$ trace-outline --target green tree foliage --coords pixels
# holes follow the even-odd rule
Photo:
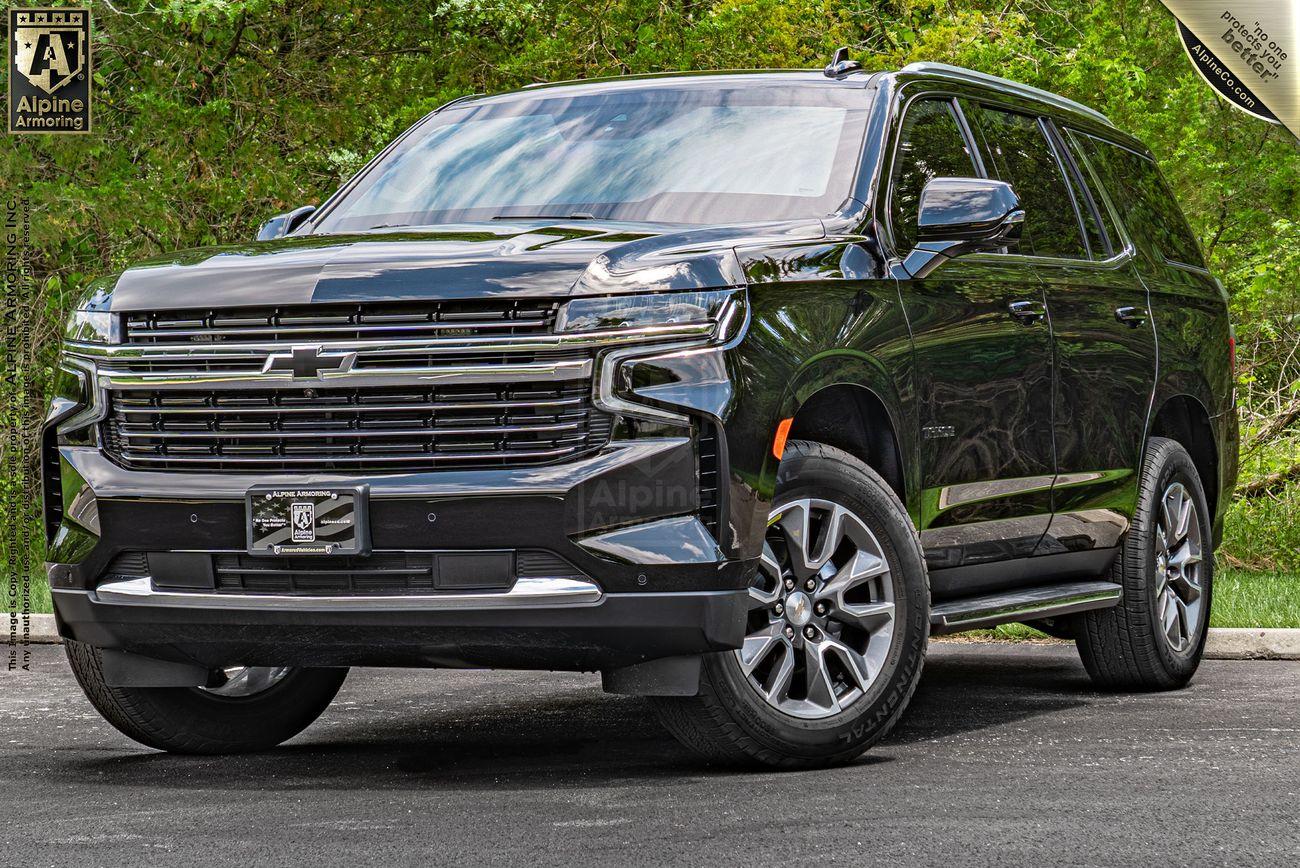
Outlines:
[[[94,6],[94,135],[9,137],[0,148],[0,192],[31,201],[35,268],[41,292],[29,307],[36,328],[32,359],[48,368],[62,314],[92,276],[117,270],[132,259],[191,246],[247,239],[265,217],[303,203],[319,202],[381,146],[426,112],[456,95],[513,88],[530,82],[671,70],[822,66],[835,46],[850,45],[867,68],[890,68],[917,59],[946,61],[1023,80],[1096,106],[1152,146],[1232,297],[1242,352],[1242,377],[1251,431],[1265,431],[1300,395],[1296,342],[1300,313],[1300,156],[1289,134],[1228,108],[1194,73],[1176,37],[1174,20],[1157,0],[595,0],[580,4],[558,0],[174,0],[101,2]],[[1298,460],[1285,425],[1251,451],[1251,473],[1276,473]],[[1294,535],[1277,550],[1252,551],[1245,561],[1298,565],[1300,552]],[[1300,506],[1294,483],[1283,481],[1260,496]],[[32,456],[34,419],[21,442]]]

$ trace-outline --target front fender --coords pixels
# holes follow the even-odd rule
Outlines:
[[[752,557],[759,555],[775,488],[778,460],[772,448],[779,422],[794,417],[806,402],[826,388],[846,384],[870,391],[888,410],[899,444],[915,442],[915,423],[904,410],[911,399],[911,341],[893,280],[824,279],[750,286],[750,321],[744,339],[724,355],[730,386],[725,413],[721,415],[729,459],[731,510],[737,556]],[[910,450],[903,448],[904,467],[911,467]]]

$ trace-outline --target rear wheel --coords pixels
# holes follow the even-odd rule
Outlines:
[[[787,767],[808,767],[846,761],[863,752],[887,733],[901,715],[919,680],[928,638],[929,596],[924,564],[915,531],[898,497],[871,469],[843,451],[818,444],[793,441],[787,444],[760,566],[751,588],[746,637],[742,648],[705,658],[699,696],[654,699],[661,720],[681,741],[710,760]]]
[[[64,647],[74,674],[95,709],[119,731],[146,746],[177,753],[202,754],[238,753],[269,749],[301,732],[326,709],[346,678],[347,670],[275,667],[233,667],[214,672],[212,686],[199,688],[145,688],[110,686],[105,681],[100,650],[92,646],[70,640]]]
[[[1075,626],[1078,649],[1087,670],[1097,685],[1113,689],[1156,690],[1185,686],[1199,666],[1207,633],[1212,592],[1213,567],[1210,514],[1199,474],[1187,451],[1175,441],[1154,437],[1148,443],[1139,486],[1139,503],[1127,538],[1113,569],[1113,579],[1124,587],[1120,606],[1081,614]]]

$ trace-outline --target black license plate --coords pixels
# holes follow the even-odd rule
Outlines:
[[[367,497],[366,487],[325,487],[287,488],[262,487],[250,489],[247,494],[247,545],[250,555],[346,555],[363,554],[368,550]]]

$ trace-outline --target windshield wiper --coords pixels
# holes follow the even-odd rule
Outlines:
[[[491,218],[493,220],[520,220],[543,219],[566,220],[591,220],[596,219],[595,215],[587,212],[575,212],[567,215],[539,214],[515,215],[498,215]]]

